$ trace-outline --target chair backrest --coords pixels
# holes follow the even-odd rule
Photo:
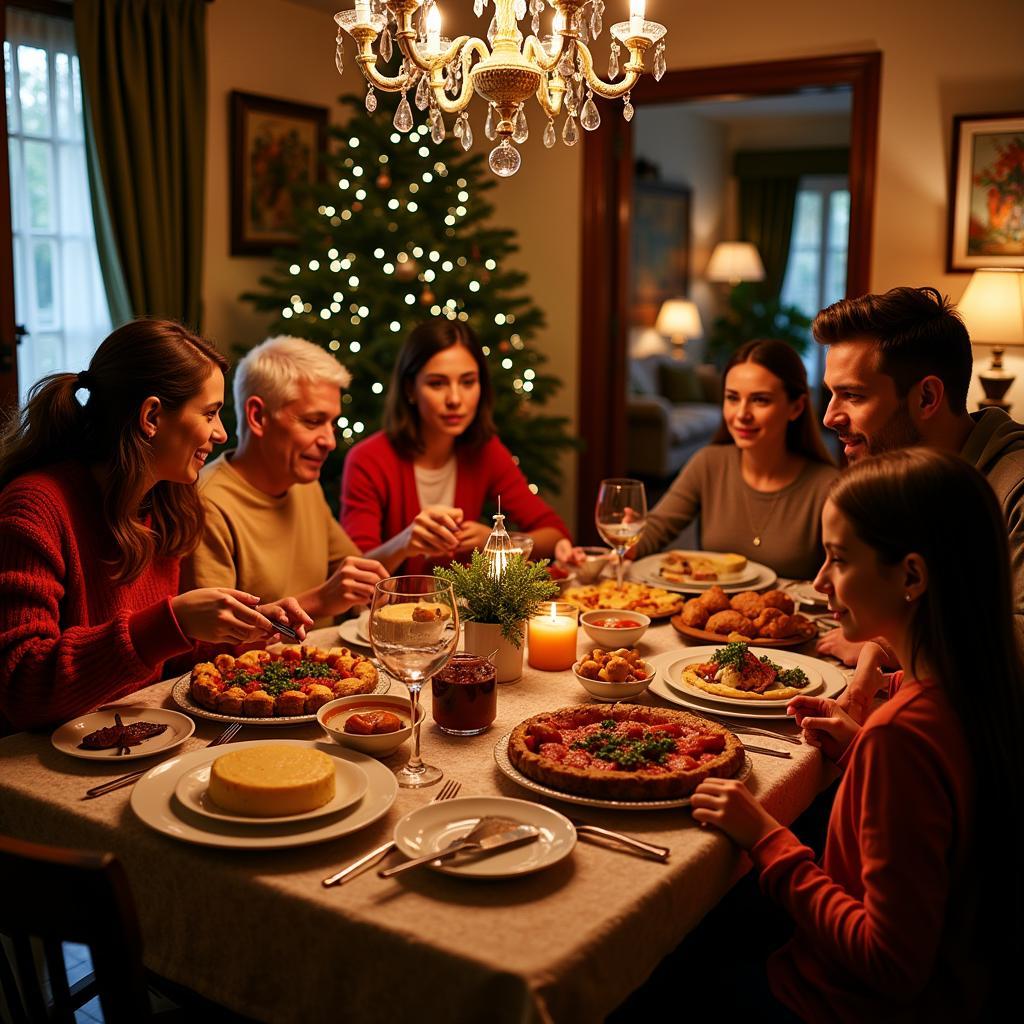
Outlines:
[[[10,939],[14,954],[14,969],[0,950],[0,982],[13,1021],[74,1021],[74,1010],[98,994],[106,1024],[147,1021],[151,1015],[141,951],[141,940],[135,908],[124,869],[112,854],[89,853],[35,844],[0,836],[0,876],[3,880],[3,894],[0,898],[0,931]],[[90,946],[95,978],[69,989],[62,954],[62,941]],[[37,961],[32,951],[31,938],[41,942],[52,993],[53,1008],[49,1008]]]

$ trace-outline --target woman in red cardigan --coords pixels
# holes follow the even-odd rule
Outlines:
[[[312,623],[292,600],[261,606],[259,596],[214,587],[178,594],[178,562],[197,542],[203,525],[201,507],[194,484],[214,444],[227,440],[218,414],[223,404],[225,360],[213,347],[176,323],[141,319],[118,328],[99,346],[86,372],[53,374],[33,387],[27,406],[0,438],[0,711],[0,732],[54,724],[158,680],[165,659],[191,650],[197,641],[228,643],[272,642],[277,637],[271,617],[300,627]]]
[[[848,641],[886,637],[905,668],[890,697],[860,727],[831,700],[799,696],[790,706],[807,739],[837,761],[843,773],[833,808],[822,862],[764,810],[742,784],[729,780],[707,781],[693,794],[693,819],[720,828],[751,853],[763,889],[793,916],[796,934],[767,964],[772,992],[804,1020],[838,1022],[991,1019],[997,985],[1008,986],[1019,970],[1024,916],[1020,821],[1024,815],[1024,763],[1019,750],[1024,727],[1024,673],[1014,641],[1007,533],[997,500],[981,474],[952,454],[914,447],[863,461],[840,476],[822,513],[825,562],[816,581]]]
[[[493,394],[486,361],[476,336],[466,324],[439,318],[417,326],[410,334],[397,359],[386,401],[384,430],[355,445],[345,458],[341,500],[341,523],[358,548],[374,552],[391,571],[421,573],[431,560],[446,562],[483,547],[492,527],[480,521],[485,503],[501,499],[501,510],[514,525],[534,538],[536,556],[570,560],[573,551],[567,529],[555,512],[531,491],[508,449],[499,441],[492,418]]]

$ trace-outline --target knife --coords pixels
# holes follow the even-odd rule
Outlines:
[[[388,869],[378,871],[378,877],[387,878],[404,871],[424,864],[446,859],[462,851],[477,853],[491,853],[503,848],[526,844],[539,838],[541,832],[535,825],[520,825],[515,828],[476,840],[466,838],[443,850],[410,860]]]

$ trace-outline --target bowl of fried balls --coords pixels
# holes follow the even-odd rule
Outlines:
[[[580,683],[595,700],[610,703],[634,698],[646,691],[654,676],[654,669],[640,658],[638,651],[632,648],[621,648],[614,650],[595,648],[583,656],[573,667],[573,672]]]

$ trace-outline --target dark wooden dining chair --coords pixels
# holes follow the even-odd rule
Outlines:
[[[74,1011],[98,995],[106,1024],[133,1024],[153,1020],[142,959],[142,945],[135,907],[124,869],[111,853],[98,854],[38,845],[0,836],[0,932],[9,938],[14,964],[0,948],[0,984],[13,1024],[59,1021],[74,1022]],[[95,973],[69,987],[61,942],[78,943],[89,946]],[[39,961],[30,940],[40,941],[49,982],[49,997]]]

